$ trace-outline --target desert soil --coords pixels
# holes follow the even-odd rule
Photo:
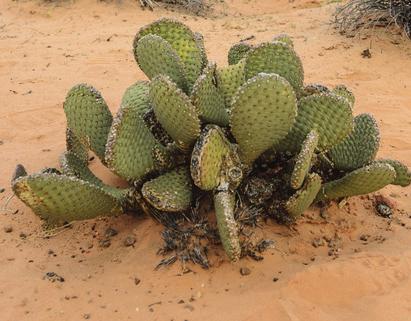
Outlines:
[[[387,187],[379,193],[395,205],[394,218],[390,220],[375,215],[373,203],[374,196],[350,199],[344,207],[334,205],[321,215],[313,209],[292,229],[271,222],[258,233],[275,241],[275,247],[267,251],[260,263],[248,258],[234,264],[227,262],[221,250],[212,249],[210,255],[213,265],[208,271],[194,265],[184,274],[179,263],[155,271],[154,267],[163,258],[155,253],[162,244],[160,234],[163,227],[150,219],[130,216],[79,222],[48,237],[39,219],[16,198],[11,199],[10,178],[17,162],[24,164],[30,172],[57,166],[59,154],[65,149],[65,120],[62,105],[66,92],[76,83],[85,82],[92,84],[101,91],[113,112],[117,109],[125,88],[144,76],[135,63],[131,50],[133,37],[138,28],[162,16],[176,17],[204,35],[209,58],[224,66],[229,45],[252,35],[255,42],[269,40],[273,35],[285,32],[291,35],[305,66],[306,82],[321,82],[327,85],[343,83],[351,87],[357,97],[355,113],[370,112],[376,116],[382,132],[380,156],[396,158],[411,166],[411,41],[379,30],[371,37],[344,38],[333,30],[329,23],[335,4],[314,0],[277,1],[267,0],[231,0],[219,5],[205,18],[160,8],[150,11],[140,9],[138,1],[102,2],[83,0],[46,5],[35,2],[1,0],[0,6],[0,186],[6,190],[0,194],[0,319],[5,321],[24,320],[223,320],[388,321],[411,320],[411,213],[410,188]],[[118,180],[93,161],[92,168],[109,183],[118,184]],[[109,237],[110,247],[100,246],[109,226],[119,233]],[[134,246],[125,247],[124,240],[128,235],[136,238]],[[371,59],[361,55],[364,49],[370,49]],[[240,268],[249,268],[249,275],[240,275]],[[46,277],[47,272],[54,272],[58,276]]]

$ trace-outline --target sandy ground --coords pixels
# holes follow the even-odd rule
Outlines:
[[[149,219],[139,219],[129,216],[76,223],[71,228],[46,239],[39,219],[16,199],[12,199],[7,210],[0,211],[0,319],[5,321],[26,320],[233,320],[397,321],[410,320],[411,310],[411,213],[410,188],[389,187],[380,192],[396,204],[395,218],[390,221],[374,215],[371,198],[352,198],[343,209],[333,205],[327,212],[327,221],[314,212],[308,213],[293,230],[269,223],[260,233],[276,241],[274,249],[268,251],[260,263],[247,258],[235,264],[228,263],[217,249],[212,252],[213,268],[206,270],[190,265],[192,273],[182,274],[179,264],[153,271],[161,257],[155,254],[161,244],[161,227]],[[9,180],[16,163],[23,163],[31,173],[47,166],[57,166],[58,155],[64,150],[65,119],[62,106],[66,92],[74,83],[89,82],[100,90],[113,111],[117,110],[124,88],[144,77],[135,64],[131,51],[132,38],[138,28],[161,16],[177,17],[204,34],[209,57],[221,65],[226,64],[226,53],[231,43],[254,34],[256,41],[268,40],[275,34],[285,32],[291,34],[305,67],[307,82],[324,82],[327,86],[345,82],[357,95],[356,113],[372,112],[378,120],[383,136],[380,156],[397,158],[411,167],[411,77],[411,41],[379,33],[371,38],[344,38],[334,32],[328,23],[335,6],[314,0],[308,1],[232,0],[218,6],[208,19],[159,9],[153,12],[141,10],[136,2],[109,3],[81,0],[59,6],[2,0],[0,7],[0,186],[6,189],[0,196],[1,207],[11,194]],[[118,230],[107,249],[98,246],[108,226]],[[93,168],[110,183],[119,181],[93,163]],[[64,282],[51,282],[43,277],[49,271],[64,277]],[[122,242],[130,234],[138,239],[134,247],[125,247]],[[362,58],[361,51],[371,49],[372,59]],[[252,274],[241,276],[240,267],[248,267]],[[7,226],[13,227],[9,234],[4,230]]]

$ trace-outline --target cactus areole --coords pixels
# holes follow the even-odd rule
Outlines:
[[[95,88],[86,84],[76,84],[68,93],[63,107],[67,118],[66,149],[60,159],[60,169],[47,169],[29,176],[20,164],[12,178],[12,190],[21,200],[50,225],[60,225],[66,222],[122,213],[132,210],[155,211],[169,216],[181,215],[194,207],[199,195],[210,194],[209,198],[200,198],[213,201],[216,225],[222,245],[230,261],[236,261],[243,255],[236,213],[241,198],[241,204],[259,206],[265,211],[276,210],[294,221],[314,203],[374,192],[389,184],[408,186],[411,181],[411,175],[406,166],[398,161],[387,159],[375,160],[380,142],[377,121],[369,114],[353,115],[354,94],[342,84],[331,89],[319,84],[305,84],[303,66],[288,35],[278,35],[271,41],[256,45],[244,43],[233,45],[229,51],[227,66],[218,67],[207,59],[202,36],[191,31],[186,25],[172,19],[161,19],[142,28],[137,32],[133,44],[133,52],[137,63],[150,81],[138,81],[126,90],[117,114],[113,116],[102,96]],[[111,171],[130,183],[130,188],[116,188],[105,184],[88,169],[89,152],[93,152]]]

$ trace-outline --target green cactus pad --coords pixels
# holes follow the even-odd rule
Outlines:
[[[227,108],[231,107],[232,98],[237,91],[240,86],[244,84],[245,80],[244,68],[245,66],[245,60],[240,60],[237,64],[228,66],[223,68],[218,68],[216,72],[217,87],[220,89],[224,97],[225,103]]]
[[[313,129],[307,136],[303,143],[300,151],[296,158],[296,162],[291,176],[291,187],[295,189],[299,189],[303,184],[306,177],[311,167],[311,164],[314,153],[317,146],[319,137],[317,132]]]
[[[286,34],[278,34],[280,35],[276,35],[273,39],[274,42],[278,42],[276,41],[282,42],[286,44],[292,48],[294,48],[294,45],[292,40],[290,36]]]
[[[277,41],[277,42],[264,43],[252,49],[245,58],[246,61],[245,66],[245,76],[247,80],[262,72],[267,73],[275,73],[285,78],[293,87],[296,93],[299,94],[303,86],[304,76],[303,67],[300,59],[292,48],[288,45],[282,42]]]
[[[178,212],[186,210],[189,208],[192,200],[192,184],[190,175],[187,169],[181,167],[181,168],[175,170],[162,175],[145,183],[142,188],[142,194],[147,201],[154,207],[159,210],[171,212]]]
[[[107,142],[106,159],[107,166],[114,172],[121,177],[129,181],[136,181],[142,178],[147,174],[157,169],[153,152],[158,150],[166,155],[166,149],[158,143],[139,115],[131,108],[124,108],[119,110],[113,122]]]
[[[314,94],[300,99],[298,103],[298,115],[292,129],[285,139],[278,145],[281,150],[285,149],[293,152],[298,150],[305,138],[312,129],[315,129],[319,135],[318,150],[323,151],[328,150],[342,141],[353,129],[353,117],[350,104],[347,99],[343,98],[331,93],[324,93],[320,94]]]
[[[69,128],[67,128],[66,131],[66,147],[67,151],[77,156],[77,158],[81,160],[82,162],[87,164],[88,162],[88,148],[74,135],[73,131]]]
[[[241,254],[241,248],[239,240],[238,231],[238,227],[237,223],[234,218],[235,202],[235,194],[230,191],[218,191],[214,196],[214,204],[217,222],[217,225],[221,241],[224,249],[228,257],[232,261],[236,261],[240,258]]]
[[[303,187],[299,190],[286,202],[285,207],[289,215],[295,218],[299,217],[299,216],[305,212],[314,201],[321,187],[321,178],[317,173],[309,174]]]
[[[12,182],[12,188],[15,194],[40,217],[46,220],[49,225],[58,225],[77,220],[88,219],[103,215],[114,215],[122,213],[120,204],[120,200],[115,197],[100,187],[86,181],[81,180],[77,178],[63,175],[51,174],[36,174],[22,177],[21,177]]]
[[[79,179],[87,181],[97,186],[102,186],[103,182],[94,175],[88,167],[88,164],[81,160],[76,155],[71,152],[65,151],[60,157],[59,161],[62,174],[79,178]]]
[[[90,149],[102,160],[104,160],[105,147],[112,120],[112,115],[106,103],[99,92],[91,86],[84,84],[80,84],[73,87],[68,93],[64,103],[64,109],[67,119],[67,126],[81,143]]]
[[[127,88],[122,98],[121,104],[121,108],[131,108],[140,115],[144,115],[146,113],[150,110],[149,95],[149,81],[138,81]]]
[[[226,109],[223,95],[217,88],[214,83],[215,81],[214,77],[216,66],[214,63],[208,65],[203,74],[199,77],[194,85],[191,96],[191,100],[201,118],[207,123],[213,123],[222,126],[228,126],[228,114]]]
[[[183,64],[184,71],[188,84],[188,92],[190,92],[192,86],[201,73],[205,63],[205,52],[198,36],[193,33],[188,27],[180,22],[167,18],[163,18],[152,23],[140,29],[136,35],[134,41],[134,48],[138,47],[143,36],[150,35],[155,35],[159,36],[168,42],[180,58]],[[156,56],[156,52],[151,52],[151,55]]]
[[[391,165],[382,163],[373,163],[373,164],[360,168],[351,172],[340,179],[323,184],[316,200],[334,199],[371,193],[383,188],[383,187],[394,182],[396,177],[396,171]]]
[[[318,94],[330,92],[330,90],[325,86],[321,84],[313,83],[309,84],[306,84],[308,85],[304,86],[303,90],[301,93],[301,97],[304,97],[309,96],[313,94]]]
[[[338,85],[331,91],[335,94],[345,98],[352,104],[350,105],[354,105],[355,101],[355,97],[353,93],[344,85]]]
[[[150,100],[153,106],[154,111],[158,121],[176,143],[178,147],[184,151],[193,146],[200,133],[200,120],[196,110],[189,99],[171,80],[164,76],[159,76],[152,81],[150,89]]]
[[[354,118],[354,129],[344,140],[330,150],[329,156],[333,163],[335,168],[338,169],[348,171],[362,167],[370,163],[375,157],[378,151],[380,138],[378,125],[374,117],[369,114],[360,114]]]
[[[204,43],[204,38],[202,34],[198,32],[194,32],[195,41],[196,41],[198,48],[200,48],[202,59],[202,68],[204,68],[207,66],[208,62],[206,51]]]
[[[228,56],[228,61],[229,65],[234,65],[238,63],[241,59],[245,58],[248,52],[252,49],[252,45],[242,42],[238,42],[240,43],[235,44],[229,49]]]
[[[139,66],[149,79],[152,79],[161,74],[168,76],[183,90],[187,90],[187,83],[183,64],[177,53],[168,42],[159,36],[150,34],[143,37],[137,42],[134,51],[135,58]]]
[[[233,99],[230,121],[232,132],[240,148],[240,155],[243,161],[250,164],[264,152],[285,137],[292,126],[295,120],[297,108],[295,95],[292,87],[285,79],[275,74],[259,74],[253,78],[249,79],[238,91]]]
[[[401,162],[397,160],[387,159],[380,159],[374,162],[375,163],[390,164],[395,170],[396,172],[396,177],[394,181],[391,184],[400,186],[405,187],[411,184],[411,173],[406,165]]]
[[[220,128],[214,125],[208,125],[204,130],[194,146],[190,165],[191,175],[196,186],[197,186],[203,190],[212,190],[216,188],[221,184],[225,177],[225,171],[228,170],[228,157],[234,158],[232,155],[234,152],[229,141],[226,138]]]

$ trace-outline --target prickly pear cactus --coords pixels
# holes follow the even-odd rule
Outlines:
[[[342,84],[331,89],[319,84],[304,85],[304,70],[289,35],[277,35],[269,42],[253,45],[242,42],[231,46],[228,55],[229,66],[218,66],[207,59],[203,37],[180,22],[165,18],[141,28],[134,37],[133,52],[136,62],[150,81],[138,81],[127,87],[114,118],[100,93],[93,87],[83,84],[75,85],[68,93],[63,106],[67,118],[66,147],[60,158],[60,169],[48,169],[29,176],[20,164],[11,178],[14,194],[50,225],[133,211],[143,211],[176,231],[179,223],[214,226],[229,260],[236,261],[246,253],[247,234],[243,233],[244,222],[240,215],[248,209],[254,213],[267,213],[272,217],[294,221],[314,203],[371,193],[391,184],[407,187],[411,182],[411,174],[406,165],[391,159],[375,159],[379,146],[379,132],[376,120],[369,114],[353,115],[354,93]],[[108,186],[88,168],[89,153],[94,153],[111,171],[129,183],[128,189]],[[204,201],[213,202],[215,220],[208,221],[206,215],[201,216],[198,211]],[[204,258],[196,247],[194,263]]]

